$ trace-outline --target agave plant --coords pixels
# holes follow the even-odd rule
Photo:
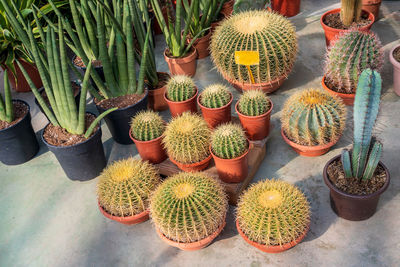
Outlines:
[[[5,70],[4,75],[4,102],[0,93],[0,120],[3,121],[10,123],[14,120],[14,115],[12,102],[10,86],[9,80],[7,78],[7,70]]]

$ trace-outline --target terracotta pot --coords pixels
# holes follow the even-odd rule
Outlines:
[[[393,66],[393,87],[396,94],[400,96],[400,62],[396,60],[393,56],[394,51],[398,48],[400,49],[400,45],[398,45],[392,49],[390,53],[390,61]]]
[[[375,19],[375,21],[378,20],[379,16],[380,5],[381,5],[382,0],[362,0],[362,9],[372,13],[374,15]]]
[[[265,138],[269,135],[270,125],[270,120],[271,112],[273,108],[273,103],[271,102],[271,106],[270,108],[265,114],[257,116],[247,116],[240,113],[238,109],[238,101],[235,106],[236,113],[237,113],[240,121],[245,131],[248,138],[252,141],[261,140]]]
[[[148,92],[148,108],[149,108],[155,111],[163,111],[168,109],[168,105],[164,97],[164,94],[166,90],[166,83],[163,87],[155,89],[149,89]],[[160,76],[162,75],[169,78],[171,76],[167,73],[163,72],[158,72],[159,77]]]
[[[148,161],[153,164],[157,164],[162,162],[167,159],[167,155],[163,147],[162,142],[163,136],[161,136],[155,139],[148,141],[141,141],[137,140],[132,136],[132,132],[130,131],[129,130],[129,135],[130,137],[134,142],[139,153],[143,161]]]
[[[222,7],[220,13],[224,14],[226,18],[232,14],[233,10],[234,2],[236,1],[232,0],[228,0],[230,1],[225,2]]]
[[[137,224],[143,222],[147,221],[149,218],[149,210],[143,211],[143,212],[133,216],[122,217],[114,216],[106,212],[100,204],[98,201],[98,206],[100,211],[105,217],[120,223],[127,225]]]
[[[336,29],[328,26],[324,23],[324,19],[327,15],[331,14],[340,13],[341,8],[339,8],[328,11],[321,16],[320,22],[325,32],[326,46],[329,47],[330,43],[336,39],[342,32],[346,32],[350,30],[348,30]],[[368,19],[371,21],[370,24],[357,28],[361,31],[369,32],[375,20],[375,19],[374,15],[370,12],[363,10],[363,12],[367,12],[368,14]]]
[[[272,10],[279,12],[282,15],[287,17],[291,17],[297,15],[300,11],[300,0],[272,0]]]
[[[185,172],[192,172],[201,171],[207,168],[209,165],[212,158],[211,153],[208,157],[203,160],[199,162],[190,164],[186,164],[180,163],[176,161],[171,157],[169,157],[170,161],[174,164],[178,166],[177,167]]]
[[[28,92],[32,91],[24,76],[21,70],[16,62],[13,63],[13,64],[16,71],[16,78],[10,69],[5,65],[3,63],[1,66],[3,70],[7,70],[8,72],[8,78],[10,82],[12,88],[17,92]],[[35,66],[20,59],[20,62],[23,67],[26,71],[33,82],[35,84],[36,88],[40,88],[43,86],[42,83],[39,73],[36,67]]]
[[[277,79],[270,82],[260,83],[250,84],[252,83],[242,83],[235,80],[231,80],[231,79],[226,77],[223,75],[226,80],[236,89],[240,92],[245,91],[258,89],[268,94],[273,92],[277,90],[283,83],[286,79],[286,75],[282,76]]]
[[[197,58],[200,59],[204,58],[209,56],[210,53],[209,48],[210,41],[212,33],[210,30],[208,30],[206,35],[197,39],[196,40],[193,44],[193,46],[197,51]],[[190,38],[188,38],[187,43],[190,43],[192,39]]]
[[[171,113],[172,117],[175,117],[187,111],[189,111],[193,113],[197,113],[197,109],[196,100],[198,94],[198,90],[196,86],[196,92],[194,96],[189,99],[185,101],[177,102],[172,101],[167,98],[167,92],[164,93],[164,98],[167,103]]]
[[[338,142],[339,138],[336,140],[324,145],[310,146],[308,146],[300,145],[288,139],[282,128],[281,130],[281,134],[285,142],[290,145],[293,149],[295,151],[300,155],[308,157],[317,157],[322,155],[328,152],[332,146],[336,144]]]
[[[277,245],[278,246],[269,246],[257,243],[248,239],[248,238],[240,228],[239,225],[238,221],[236,221],[236,227],[240,235],[246,242],[260,250],[264,252],[271,253],[279,253],[287,250],[295,246],[303,240],[308,232],[309,228],[309,226],[304,232],[304,233],[299,236],[296,240],[281,246]]]
[[[201,249],[207,247],[222,231],[226,224],[225,220],[224,222],[214,233],[207,237],[201,240],[195,242],[189,243],[183,243],[177,242],[167,238],[156,226],[156,231],[160,238],[169,245],[173,246],[185,251],[193,251]]]
[[[330,94],[334,96],[338,97],[342,99],[345,105],[349,106],[353,106],[355,98],[355,94],[349,94],[339,93],[333,90],[332,90],[326,85],[325,80],[326,76],[323,76],[322,81],[322,85],[323,89],[327,91]]]
[[[330,201],[332,210],[340,217],[349,220],[354,221],[358,221],[365,220],[373,216],[376,211],[380,196],[388,188],[390,181],[390,174],[388,170],[385,165],[381,162],[378,164],[385,169],[386,175],[386,179],[385,183],[382,188],[375,192],[371,194],[367,195],[352,195],[344,192],[340,190],[334,186],[328,177],[327,170],[329,165],[335,161],[340,159],[340,154],[330,160],[325,166],[323,171],[323,175],[325,184],[329,187],[330,191]]]
[[[247,177],[248,173],[248,155],[250,148],[250,141],[249,143],[249,147],[246,152],[242,155],[236,158],[232,159],[224,159],[217,156],[212,152],[212,148],[210,146],[210,152],[214,160],[217,169],[218,175],[221,180],[226,183],[239,183],[243,181]]]
[[[164,57],[166,62],[167,62],[171,75],[186,75],[192,77],[194,76],[196,72],[196,68],[197,50],[193,47],[190,52],[185,57],[179,58],[175,58],[167,56],[168,49],[167,48],[164,52]]]
[[[229,103],[222,107],[218,108],[209,108],[204,106],[200,103],[201,93],[197,99],[197,103],[202,111],[203,117],[207,123],[210,128],[215,128],[219,125],[223,123],[226,123],[231,121],[231,104],[233,100],[233,96],[230,92],[230,98],[231,96]]]

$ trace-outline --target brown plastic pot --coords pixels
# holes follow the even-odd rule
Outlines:
[[[233,96],[230,92],[230,99],[229,103],[222,107],[218,108],[209,108],[202,105],[200,101],[202,95],[201,93],[197,99],[197,103],[199,106],[201,110],[203,117],[207,123],[210,128],[215,128],[219,125],[223,123],[226,123],[231,121],[231,104],[233,100]]]
[[[28,92],[32,91],[24,76],[21,70],[16,62],[13,63],[16,73],[16,78],[10,69],[5,65],[3,64],[0,66],[4,69],[2,70],[7,70],[8,78],[10,82],[12,88],[17,92]],[[26,71],[33,82],[35,84],[36,88],[40,88],[43,86],[42,83],[39,73],[36,67],[35,66],[20,59],[20,62],[23,67]]]
[[[197,113],[197,109],[196,100],[198,94],[198,90],[196,86],[196,92],[194,96],[187,100],[179,102],[176,102],[169,100],[167,96],[167,92],[164,93],[164,98],[168,105],[170,112],[173,118],[174,117],[178,116],[181,114],[187,111],[194,113]]]
[[[98,201],[98,206],[100,211],[105,217],[120,223],[127,225],[131,225],[141,223],[147,221],[149,218],[149,210],[146,210],[136,215],[132,216],[122,217],[114,216],[106,212],[100,204]]]
[[[163,147],[162,142],[163,136],[161,136],[155,139],[148,141],[143,141],[137,140],[132,136],[132,132],[130,131],[129,130],[129,135],[130,137],[134,142],[139,153],[143,161],[148,161],[153,164],[157,164],[162,162],[167,159],[167,155]]]
[[[327,170],[330,164],[337,160],[340,160],[340,154],[330,160],[325,166],[323,171],[323,175],[325,184],[329,187],[330,191],[330,201],[332,210],[340,217],[349,220],[354,221],[358,221],[365,220],[373,216],[376,211],[380,196],[388,188],[390,181],[390,174],[388,170],[385,165],[381,162],[378,164],[386,171],[386,179],[385,183],[382,188],[375,192],[371,194],[367,195],[352,195],[344,192],[335,187],[330,180],[327,173]]]
[[[164,94],[166,90],[166,83],[163,87],[155,89],[149,89],[148,92],[148,107],[153,110],[156,111],[163,111],[168,109],[168,105],[164,97]],[[163,72],[158,72],[158,76],[164,76],[169,78],[171,76],[167,73]]]
[[[197,51],[197,57],[198,59],[202,59],[208,57],[210,53],[209,48],[212,32],[209,30],[206,35],[197,39],[196,40],[193,44],[193,46]],[[193,40],[190,38],[189,38],[187,39],[187,43],[189,43]]]
[[[287,17],[291,17],[297,15],[300,11],[300,0],[272,0],[272,10],[276,11],[282,15]]]
[[[177,167],[185,172],[194,172],[201,171],[207,168],[209,165],[212,158],[211,153],[208,157],[203,160],[202,161],[190,164],[186,164],[175,161],[172,157],[169,157],[170,161],[177,166]]]
[[[167,56],[167,54],[169,50],[167,48],[164,52],[164,57],[166,62],[167,62],[171,75],[186,75],[192,77],[194,76],[196,72],[196,68],[197,50],[193,47],[186,56],[181,58],[175,58]]]
[[[225,2],[222,7],[220,13],[224,14],[225,17],[227,17],[231,15],[233,11],[234,2],[235,2],[234,0],[230,0],[230,1]]]
[[[309,146],[300,145],[294,142],[287,138],[286,134],[284,132],[283,127],[281,130],[281,134],[285,142],[290,145],[293,149],[295,151],[300,155],[308,157],[317,157],[322,155],[328,152],[332,146],[333,146],[338,142],[339,138],[325,145]]]
[[[326,84],[325,82],[326,76],[323,76],[322,81],[322,85],[323,89],[327,91],[330,94],[334,96],[338,97],[342,99],[345,105],[350,106],[354,106],[355,94],[348,94],[340,93],[330,89]]]
[[[265,114],[257,116],[247,116],[240,113],[238,109],[238,101],[235,106],[236,113],[237,113],[242,126],[244,129],[249,140],[253,141],[265,139],[269,134],[270,128],[270,120],[271,112],[273,108],[273,104],[271,100],[270,102],[271,106],[270,108]]]
[[[350,30],[337,29],[328,26],[324,23],[324,19],[327,15],[332,14],[339,13],[341,9],[339,8],[328,11],[321,16],[320,22],[325,32],[326,46],[329,47],[331,42],[337,39],[339,35],[343,32],[346,32]],[[358,28],[358,30],[362,31],[369,32],[375,20],[375,19],[374,15],[370,12],[365,10],[362,11],[368,13],[368,18],[371,22],[367,25]]]
[[[400,96],[400,62],[395,59],[393,55],[394,51],[398,48],[400,49],[400,45],[398,45],[391,50],[390,55],[390,61],[393,66],[393,87],[396,94]]]
[[[224,77],[232,86],[240,92],[244,91],[253,90],[262,90],[263,92],[268,94],[273,92],[277,90],[283,83],[286,79],[286,75],[284,75],[270,82],[260,83],[253,83],[255,84],[247,83],[242,83],[235,80],[230,79],[226,77]]]
[[[362,9],[372,13],[374,15],[375,19],[375,21],[378,20],[379,16],[380,5],[381,5],[382,0],[362,0]]]

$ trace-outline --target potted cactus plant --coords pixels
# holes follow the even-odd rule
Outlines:
[[[370,217],[375,213],[379,200],[380,195],[388,188],[390,180],[390,174],[388,170],[380,160],[382,153],[382,143],[375,138],[372,134],[379,110],[382,81],[379,73],[370,69],[363,71],[359,79],[354,105],[354,137],[352,150],[344,149],[341,155],[335,157],[326,164],[323,172],[324,180],[330,191],[330,200],[333,211],[339,216],[345,219],[355,221],[364,220]]]
[[[220,124],[225,123],[231,121],[231,104],[233,100],[232,94],[226,86],[222,84],[212,84],[205,88],[203,92],[197,97],[197,102],[202,112],[204,118],[208,124],[210,128],[215,128]]]
[[[248,156],[250,145],[242,128],[239,124],[228,123],[227,124],[223,124],[216,128],[211,137],[211,141],[210,152],[214,160],[218,173],[220,179],[227,183],[238,183],[243,181],[247,177],[248,171]]]
[[[400,96],[400,45],[396,45],[391,51],[389,55],[391,64],[393,65],[393,84],[394,92],[398,95]]]
[[[190,173],[179,173],[169,177],[155,190],[151,197],[150,204],[150,215],[160,238],[168,244],[182,250],[191,251],[200,249],[209,245],[221,232],[226,224],[225,220],[228,207],[228,201],[222,185],[215,179],[202,172],[192,172]],[[168,203],[167,207],[164,203]]]
[[[166,86],[166,91],[164,97],[169,107],[170,112],[173,117],[177,116],[187,111],[197,113],[196,98],[198,94],[198,90],[194,83],[193,79],[188,76],[184,75],[177,75],[171,77]]]
[[[123,160],[117,161],[108,166],[101,174],[97,186],[97,190],[98,206],[102,214],[106,217],[117,222],[128,225],[140,223],[149,219],[149,200],[151,194],[162,180],[155,167],[149,163],[144,161],[129,158]]]
[[[166,153],[162,145],[162,140],[165,129],[165,123],[159,114],[153,111],[142,111],[137,114],[132,119],[131,123],[130,136],[134,142],[138,151],[140,155],[143,160],[147,160],[151,163],[155,164],[160,163],[166,159],[167,157]]]
[[[357,30],[351,30],[342,34],[337,40],[333,42],[330,48],[327,52],[325,67],[325,74],[322,80],[322,87],[331,94],[340,97],[346,105],[353,105],[354,101],[355,93],[357,87],[358,79],[363,70],[370,68],[379,71],[382,67],[384,54],[381,43],[378,37],[373,33],[362,32]]]
[[[217,27],[212,37],[210,49],[212,59],[216,67],[223,77],[234,86],[238,90],[262,89],[265,93],[270,93],[276,90],[280,87],[291,71],[294,64],[297,52],[297,40],[294,26],[289,20],[278,14],[270,12],[260,11],[246,11],[234,15],[223,21],[219,27]],[[259,64],[250,66],[251,74],[246,66],[236,64],[235,57],[235,52],[239,50],[246,51],[258,51],[259,55]],[[257,38],[259,42],[254,42]],[[270,56],[273,54],[277,56]]]
[[[296,187],[286,182],[272,179],[259,182],[253,185],[242,194],[239,200],[237,208],[237,213],[236,226],[239,233],[246,242],[264,252],[273,253],[278,253],[290,249],[302,241],[308,232],[310,223],[310,206],[304,194]]]
[[[15,165],[25,163],[35,156],[39,149],[39,145],[32,127],[31,122],[30,109],[28,104],[21,100],[12,100],[11,95],[11,86],[8,77],[7,68],[4,73],[4,102],[1,93],[0,96],[0,160],[3,164],[10,165]]]
[[[346,111],[345,105],[339,98],[332,96],[326,92],[321,90],[310,89],[298,92],[291,96],[286,102],[283,109],[281,118],[282,124],[281,134],[283,138],[295,151],[301,155],[311,157],[319,156],[325,154],[333,145],[337,143],[343,132],[345,127]]]
[[[172,119],[170,123],[167,125],[164,136],[163,143],[170,160],[182,170],[185,171],[200,171],[208,167],[212,157],[209,150],[210,143],[211,131],[203,118],[198,115],[186,112]]]
[[[272,102],[265,93],[260,90],[251,90],[243,93],[237,102],[235,106],[236,112],[249,140],[253,141],[265,139],[269,135],[270,127],[270,118],[273,106]]]

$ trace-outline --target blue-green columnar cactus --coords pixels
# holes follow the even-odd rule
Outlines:
[[[236,0],[233,9],[234,13],[238,13],[243,11],[254,10],[260,10],[265,8],[266,4],[270,2],[269,0]]]

